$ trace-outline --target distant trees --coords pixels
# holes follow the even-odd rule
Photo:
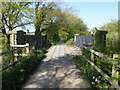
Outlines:
[[[74,33],[75,35],[76,33],[81,35],[89,33],[88,32],[87,25],[83,23],[83,21],[79,18],[75,16],[74,15],[69,13],[63,12],[60,19],[61,19],[61,26],[60,35],[64,38],[69,39],[74,37]]]
[[[111,22],[107,23],[99,28],[99,29],[108,31],[108,33],[106,37],[107,41],[106,39],[108,53],[112,55],[113,54],[119,52],[119,47],[118,46],[120,43],[119,39],[119,35],[117,34],[119,34],[118,29],[118,21],[116,20],[111,20]]]

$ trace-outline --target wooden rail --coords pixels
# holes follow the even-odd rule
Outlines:
[[[25,44],[27,45],[11,45],[12,49],[13,50],[9,50],[5,52],[0,53],[0,57],[1,56],[11,53],[11,58],[12,56],[11,60],[12,59],[11,61],[13,61],[8,63],[10,64],[6,66],[1,69],[0,68],[0,72],[5,70],[12,66],[13,66],[19,62],[21,60],[18,61],[16,57],[19,56],[27,56],[29,52],[29,47],[30,47],[28,43]],[[26,49],[24,53],[22,54],[13,53],[21,50],[25,49]],[[16,48],[18,49],[13,49]],[[15,59],[16,59],[16,60],[15,61]]]
[[[109,61],[110,63],[114,64],[114,59],[108,57],[94,50],[90,49],[87,47],[82,45],[81,47],[77,42],[77,44],[75,44],[76,46],[84,48],[85,49],[98,56],[105,60]],[[120,68],[119,62],[118,61],[117,67],[119,67]]]
[[[118,85],[118,81],[115,80],[111,80],[110,77],[102,71],[101,69],[97,67],[94,63],[94,60],[91,61],[91,60],[88,60],[88,59],[87,60],[85,56],[83,56],[85,59],[91,64],[92,67],[94,67],[102,76],[105,77],[106,80],[109,82],[113,87],[116,88],[117,90],[120,90],[120,86]],[[75,46],[83,48],[91,52],[91,53],[93,53],[91,54],[92,57],[91,59],[93,59],[94,58],[94,55],[92,56],[92,54],[94,54],[102,58],[102,59],[104,59],[110,62],[111,63],[113,64],[113,67],[115,64],[114,63],[116,63],[114,62],[114,59],[108,57],[94,50],[88,48],[88,47],[81,45],[77,42],[77,43],[75,43]],[[117,77],[118,78],[119,72],[118,71],[116,71],[115,67],[114,69],[112,69],[112,77]],[[120,66],[118,62],[116,66],[120,68]],[[117,73],[117,74],[116,74]],[[117,75],[117,76],[116,76]]]
[[[18,51],[23,49],[25,48],[17,48],[19,49],[15,49],[9,50],[5,52],[0,53],[0,56],[6,55],[6,54]]]

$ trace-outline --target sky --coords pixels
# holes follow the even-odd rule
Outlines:
[[[77,13],[78,17],[82,19],[83,21],[87,26],[89,31],[94,28],[96,27],[98,28],[105,24],[109,22],[111,22],[111,20],[118,20],[118,0],[100,0],[102,1],[98,0],[83,0],[85,1],[81,0],[62,0],[64,4],[62,4],[62,9],[65,9],[66,4],[68,7],[72,7],[74,9],[72,10],[77,10],[77,12],[74,12],[72,13],[75,14]],[[31,30],[32,32],[36,30],[35,29],[33,26],[29,26],[28,31],[30,28],[30,32]],[[19,28],[14,29],[16,30]]]
[[[118,20],[118,2],[65,2],[65,5],[72,6],[73,10],[77,10],[78,17],[82,19],[83,20],[85,24],[87,24],[89,30],[93,29],[95,27],[99,28],[101,26],[111,21],[112,20]]]

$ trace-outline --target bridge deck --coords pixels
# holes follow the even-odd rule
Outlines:
[[[76,66],[74,62],[71,57],[71,52],[72,54],[71,50],[74,50],[66,46],[63,42],[64,41],[60,41],[59,43],[51,48],[47,54],[47,57],[43,60],[41,64],[35,72],[31,77],[26,83],[23,88],[87,88],[91,86],[83,79],[82,80],[82,76],[79,75],[79,71],[80,70],[76,69]]]

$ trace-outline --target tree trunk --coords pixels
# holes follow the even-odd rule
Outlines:
[[[8,36],[5,36],[5,42],[7,50],[10,50],[10,35],[6,35]]]
[[[10,50],[10,35],[7,34],[5,29],[3,25],[2,30],[2,32],[4,36],[5,40],[4,44],[6,45],[7,50]]]

